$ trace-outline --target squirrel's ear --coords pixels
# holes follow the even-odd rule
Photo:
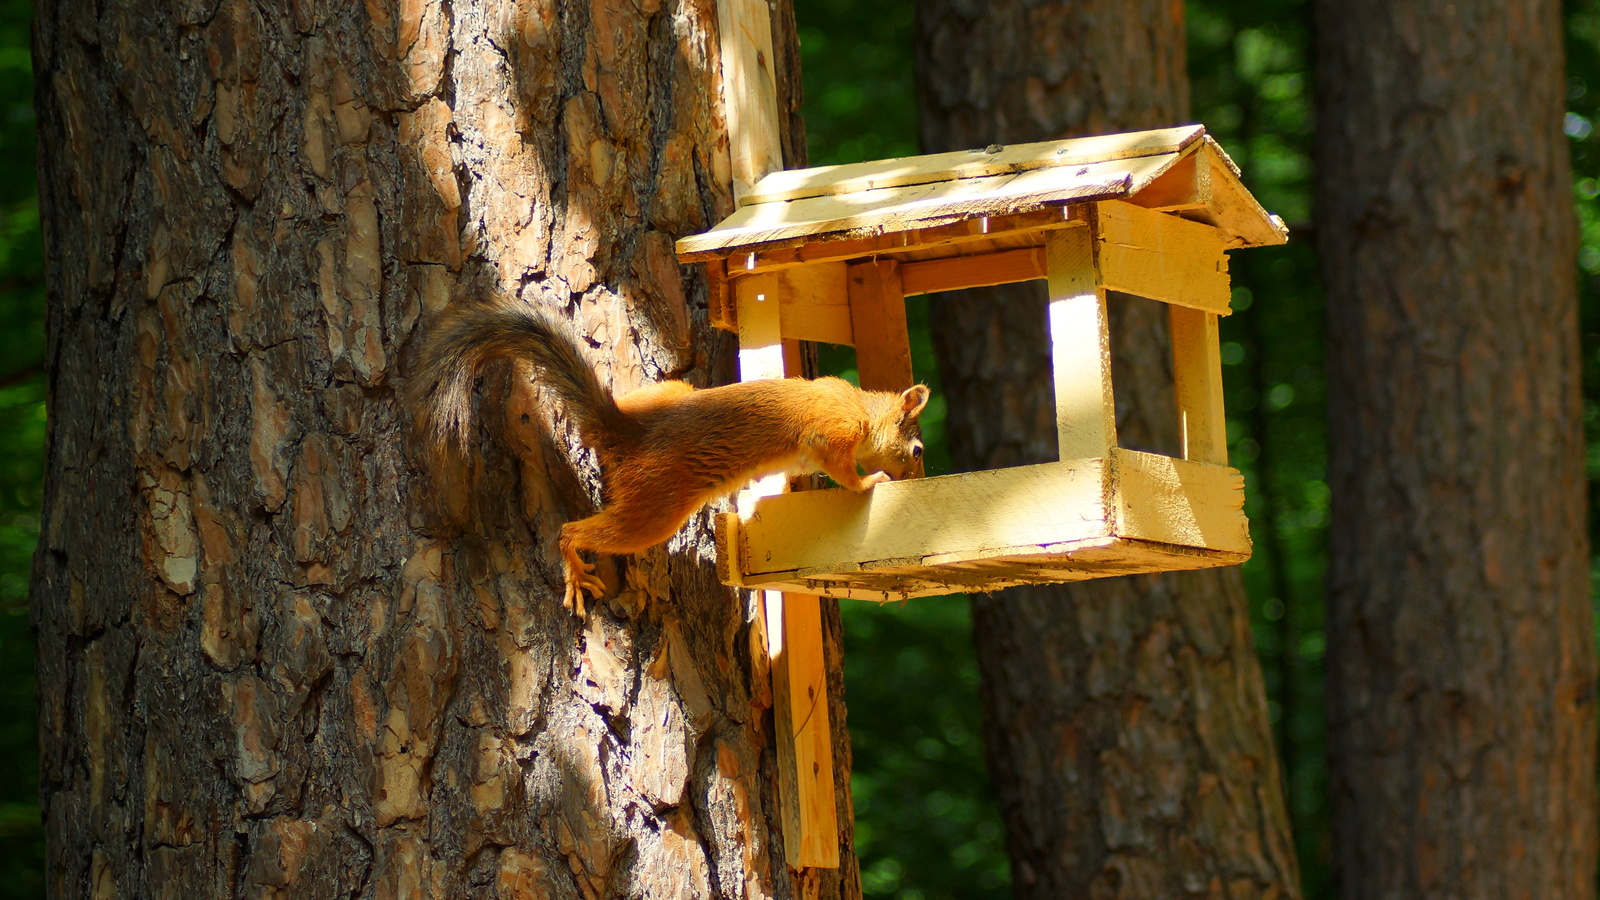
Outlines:
[[[907,420],[917,417],[926,405],[929,398],[929,390],[927,386],[918,384],[901,393],[902,418]]]

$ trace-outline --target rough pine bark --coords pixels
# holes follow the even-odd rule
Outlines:
[[[1561,5],[1553,0],[1456,0],[1452,4],[1361,0],[1315,4],[1318,80],[1317,234],[1326,286],[1332,511],[1327,588],[1327,694],[1335,882],[1341,898],[1591,898],[1596,894],[1595,645],[1589,594],[1572,191],[1563,124],[1565,89]]]
[[[1013,589],[972,599],[989,765],[1004,817],[1016,897],[1294,897],[1300,890],[1261,677],[1236,568]],[[1069,2],[931,0],[918,6],[918,75],[924,148],[928,152],[1170,126],[1188,120],[1183,4],[1164,0]],[[976,470],[1055,459],[1056,439],[1043,287],[1034,283],[935,298],[931,317],[943,388],[949,402],[948,434],[957,467]],[[1165,308],[1155,302],[1112,299],[1113,357],[1119,439],[1126,445],[1169,452],[1178,444]]]
[[[596,502],[595,465],[523,376],[506,366],[484,378],[476,461],[469,472],[427,472],[402,440],[410,417],[397,401],[422,334],[449,303],[544,303],[575,320],[605,381],[622,390],[671,375],[703,385],[732,378],[732,341],[708,329],[704,285],[675,264],[673,238],[709,226],[732,208],[713,0],[250,3],[245,0],[40,0],[35,25],[42,210],[48,249],[50,428],[44,524],[32,582],[51,897],[756,898],[796,896],[778,834],[767,669],[751,607],[716,581],[706,517],[667,545],[606,569],[614,594],[581,623],[562,609],[555,529]],[[847,806],[843,803],[844,868],[803,876],[807,896],[856,895]],[[797,106],[791,12],[779,5],[780,67],[790,121]]]

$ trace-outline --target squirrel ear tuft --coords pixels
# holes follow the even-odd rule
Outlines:
[[[908,420],[917,417],[928,402],[930,393],[927,386],[918,384],[901,393],[902,418]]]

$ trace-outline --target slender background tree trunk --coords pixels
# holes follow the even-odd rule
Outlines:
[[[594,505],[594,465],[524,379],[504,370],[485,379],[478,460],[470,473],[422,473],[402,445],[408,415],[395,401],[419,337],[447,303],[536,302],[573,315],[605,380],[621,390],[670,375],[705,385],[731,378],[732,341],[707,329],[703,284],[681,279],[672,239],[712,224],[731,208],[713,0],[559,4],[549,0],[438,3],[40,2],[36,29],[42,212],[48,244],[51,413],[47,500],[33,583],[52,897],[790,897],[775,803],[765,651],[746,604],[716,582],[704,517],[668,545],[609,568],[616,593],[581,624],[562,609],[555,529]],[[805,894],[854,896],[853,856],[837,872],[807,874]],[[784,95],[796,101],[792,17],[784,4],[777,18]]]
[[[1457,0],[1451,4],[1362,0],[1316,4],[1318,84],[1318,241],[1328,292],[1331,513],[1327,612],[1331,790],[1336,879],[1341,897],[1589,898],[1595,891],[1595,646],[1588,591],[1572,187],[1562,122],[1565,88],[1560,5],[1552,0]]]
[[[1191,896],[1236,897],[1298,896],[1298,878],[1261,680],[1237,569],[1013,589],[972,599],[990,765],[1005,820],[1018,898]],[[1183,6],[1175,2],[965,2],[933,0],[918,6],[918,75],[924,149],[931,151],[1178,125],[1189,116]],[[1055,459],[1055,424],[1043,290],[1035,284],[938,297],[932,310],[934,337],[949,407],[948,434],[958,468],[990,468]],[[1151,301],[1113,300],[1113,353],[1119,436],[1126,445],[1171,451],[1178,443],[1165,308]]]

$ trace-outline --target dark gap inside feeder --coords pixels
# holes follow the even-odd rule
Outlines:
[[[1118,445],[1124,448],[1182,458],[1182,438],[1175,391],[1169,318],[1170,306],[1159,301],[1110,291],[1107,296],[1112,350],[1112,381],[1115,400]]]

